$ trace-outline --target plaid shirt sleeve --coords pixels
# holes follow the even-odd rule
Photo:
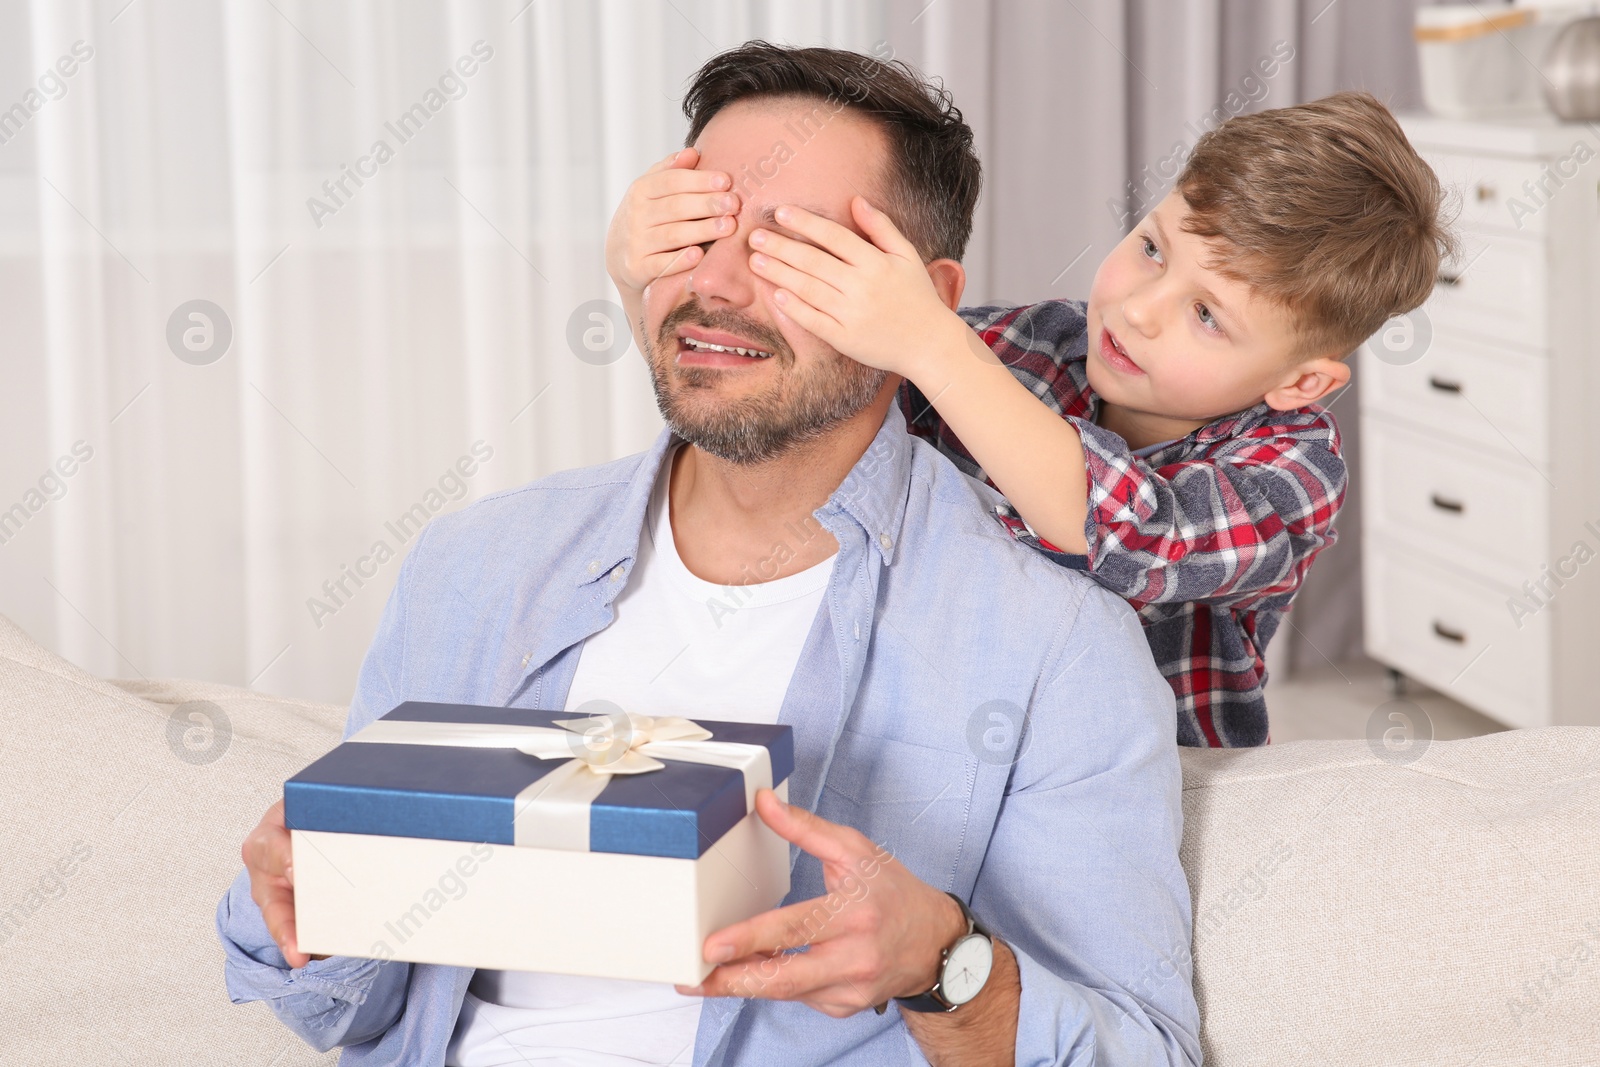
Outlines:
[[[1085,527],[1089,570],[1102,584],[1137,603],[1197,602],[1241,609],[1297,589],[1314,556],[1336,538],[1332,525],[1346,491],[1346,473],[1339,451],[1336,426],[1324,410],[1315,408],[1284,412],[1257,412],[1244,436],[1229,437],[1198,456],[1156,466],[1134,456],[1121,437],[1083,419],[1070,418],[1083,438],[1089,476],[1089,512]]]
[[[1002,507],[999,517],[1018,540],[1044,551],[1062,564],[1086,569],[1103,585],[1136,605],[1193,602],[1243,609],[1297,589],[1314,556],[1336,537],[1331,525],[1347,489],[1336,424],[1325,410],[1314,407],[1279,413],[1262,404],[1210,423],[1145,460],[1134,455],[1122,437],[1093,423],[1094,403],[1085,372],[1087,340],[1083,305],[1078,302],[1048,301],[1022,308],[962,308],[961,315],[1031,392],[1073,424],[1082,437],[1088,472],[1087,556],[1072,556],[1039,539],[1014,510]],[[909,389],[904,399],[913,431],[927,438],[976,478],[985,475],[918,392]]]

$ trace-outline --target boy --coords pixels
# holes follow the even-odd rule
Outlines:
[[[948,310],[936,289],[961,281],[959,263],[923,263],[884,213],[857,196],[851,210],[862,235],[791,205],[777,209],[774,228],[751,231],[751,271],[769,283],[774,314],[859,361],[906,378],[901,400],[912,431],[928,438],[968,474],[989,480],[1010,502],[998,516],[1017,539],[1087,573],[1128,600],[1141,617],[1155,660],[1177,695],[1180,744],[1234,747],[1268,742],[1264,654],[1316,554],[1336,537],[1332,525],[1347,488],[1336,425],[1317,402],[1349,381],[1348,354],[1387,319],[1421,305],[1452,242],[1439,219],[1440,185],[1387,110],[1367,93],[1342,93],[1314,103],[1234,118],[1200,139],[1170,194],[1101,262],[1087,303],[1050,301],[1027,307]]]

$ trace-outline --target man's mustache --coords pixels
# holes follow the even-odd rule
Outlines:
[[[658,332],[658,345],[663,352],[674,340],[674,333],[679,325],[689,324],[734,334],[751,342],[751,346],[773,352],[775,358],[792,359],[792,353],[784,337],[774,329],[739,312],[728,310],[714,311],[703,306],[697,298],[690,298],[677,306],[665,317]]]

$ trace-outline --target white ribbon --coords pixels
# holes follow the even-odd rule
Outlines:
[[[744,778],[747,812],[753,811],[756,790],[773,786],[770,754],[763,745],[711,741],[711,732],[683,717],[652,717],[625,713],[617,716],[594,716],[557,720],[555,727],[377,719],[347,739],[356,742],[515,749],[544,760],[567,757],[567,761],[519,792],[514,804],[514,842],[517,846],[589,851],[591,806],[613,775],[647,773],[665,768],[662,759],[721,766],[739,770]]]

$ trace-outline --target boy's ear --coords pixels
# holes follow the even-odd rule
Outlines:
[[[1292,410],[1314,403],[1345,385],[1350,380],[1351,372],[1346,362],[1328,357],[1319,357],[1298,364],[1283,383],[1266,394],[1264,399],[1271,408],[1282,411]]]
[[[931,261],[926,265],[926,269],[942,301],[953,311],[958,307],[965,284],[965,272],[961,262],[948,258]]]

